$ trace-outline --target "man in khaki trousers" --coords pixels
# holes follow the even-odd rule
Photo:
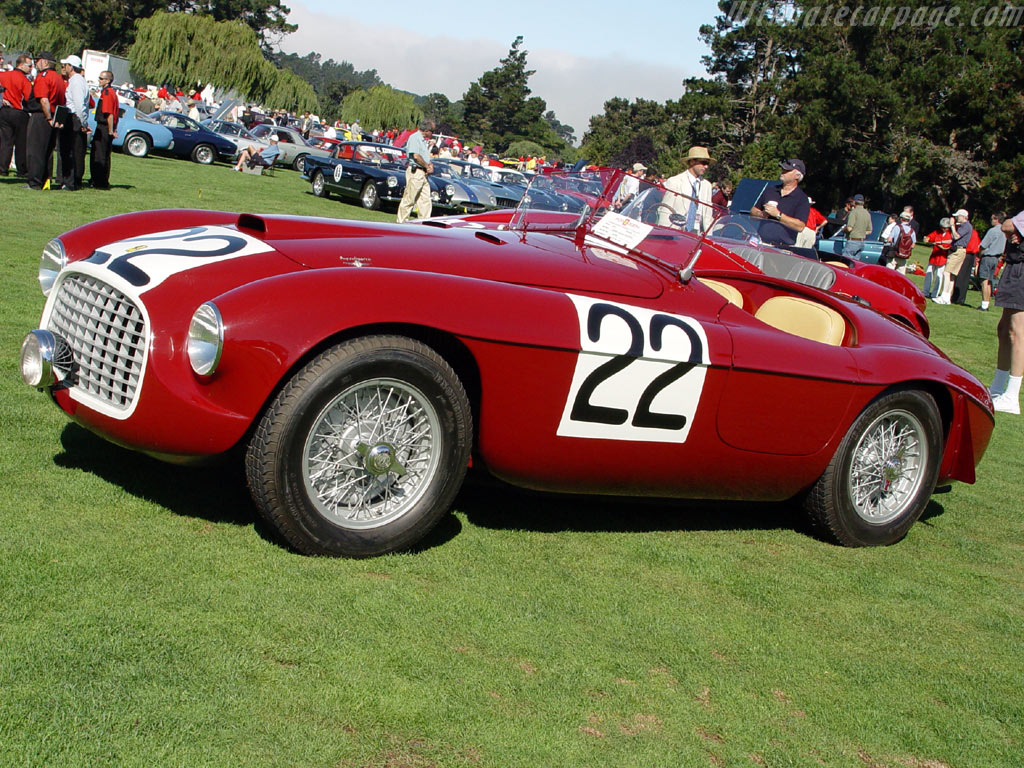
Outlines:
[[[434,172],[430,157],[429,143],[433,135],[433,122],[426,121],[420,124],[420,129],[409,137],[406,146],[408,161],[405,177],[406,181],[403,196],[398,208],[397,223],[403,223],[408,219],[414,207],[420,219],[429,218],[432,211],[431,192],[428,175]]]

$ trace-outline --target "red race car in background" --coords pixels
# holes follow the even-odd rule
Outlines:
[[[937,487],[953,480],[972,482],[994,425],[987,389],[916,332],[843,292],[773,275],[717,242],[606,210],[570,214],[519,209],[405,225],[183,210],[134,213],[94,222],[59,236],[44,249],[39,278],[47,299],[40,324],[22,343],[21,374],[77,422],[115,443],[175,462],[206,460],[241,448],[254,505],[295,549],[309,554],[367,556],[411,548],[447,513],[469,465],[510,482],[537,489],[579,493],[763,500],[796,499],[825,536],[848,546],[890,544],[905,536]],[[600,199],[614,199],[620,173],[611,175]]]

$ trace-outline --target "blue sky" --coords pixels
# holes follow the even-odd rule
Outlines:
[[[573,126],[579,139],[587,127],[590,115],[602,112],[604,101],[615,96],[663,100],[679,97],[683,78],[705,74],[699,58],[708,52],[696,35],[701,24],[710,23],[718,11],[716,0],[699,0],[689,3],[656,1],[639,7],[628,2],[603,0],[572,6],[538,0],[460,5],[447,11],[444,4],[397,0],[376,6],[330,0],[297,0],[288,3],[292,11],[289,20],[300,28],[281,43],[283,51],[304,54],[314,50],[326,58],[349,61],[358,69],[376,69],[386,83],[417,93],[442,92],[454,101],[485,71],[496,66],[517,35],[523,35],[530,68],[537,71],[529,82],[534,94],[543,98],[562,122]]]

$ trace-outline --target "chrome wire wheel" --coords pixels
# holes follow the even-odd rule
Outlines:
[[[324,407],[314,420],[302,451],[302,478],[310,500],[320,513],[339,527],[355,530],[373,529],[394,522],[416,506],[426,491],[441,463],[441,428],[437,411],[425,394],[407,382],[384,378],[361,381],[344,391]]]
[[[817,533],[846,546],[884,546],[900,540],[926,509],[938,477],[940,460],[943,454],[944,427],[936,400],[929,392],[906,388],[883,393],[870,403],[852,423],[824,472],[803,496],[803,505]]]
[[[315,175],[312,182],[312,190],[314,195],[320,197],[324,197],[325,187],[325,181],[322,173],[318,171]]]
[[[868,427],[854,448],[851,467],[850,500],[856,513],[867,523],[878,525],[887,523],[903,514],[919,492],[926,474],[929,458],[924,426],[914,414],[904,410],[894,410],[879,416]]]

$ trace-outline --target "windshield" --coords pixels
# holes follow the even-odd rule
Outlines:
[[[717,242],[724,246],[725,256],[745,270],[762,269],[764,264],[796,259],[804,263],[811,263],[762,241],[760,230],[765,221],[742,215],[730,216],[707,202],[676,191],[681,186],[676,178],[663,183],[641,178],[617,169],[599,169],[575,173],[561,172],[534,177],[508,225],[509,229],[525,231],[572,232],[578,237],[601,240],[627,252],[635,252],[675,271],[691,269],[705,242]],[[572,201],[574,206],[566,206],[562,201]]]

